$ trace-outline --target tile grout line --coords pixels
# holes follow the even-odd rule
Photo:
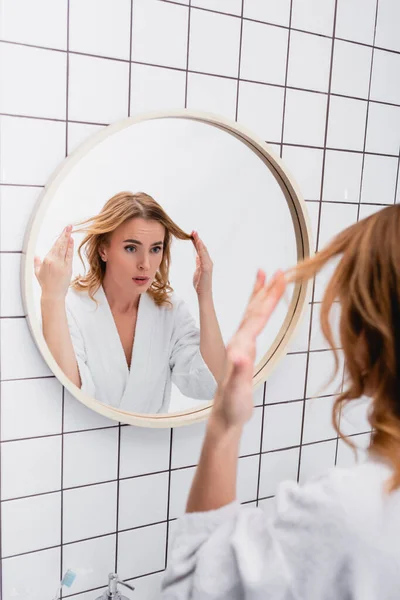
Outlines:
[[[120,486],[121,478],[120,480],[121,458],[121,424],[119,421],[118,425],[117,460],[116,488],[116,522],[115,557],[114,572],[118,574],[118,554],[119,532],[119,525],[120,503]]]
[[[129,118],[131,115],[131,105],[132,83],[132,55],[133,33],[133,0],[130,0],[130,31],[129,54],[129,59],[128,82],[128,111],[127,113]]]
[[[293,6],[293,0],[290,0],[289,24],[287,50],[286,59],[285,79],[284,84],[284,92],[282,114],[282,125],[281,129],[280,152],[280,157],[282,160],[283,154],[284,127],[285,121],[286,108],[287,90],[287,86],[289,66],[290,51],[291,31],[292,18]]]
[[[241,0],[241,20],[240,24],[239,45],[238,68],[238,72],[236,86],[236,95],[235,118],[235,122],[239,121],[238,120],[239,104],[240,84],[241,64],[242,50],[243,30],[243,26],[244,18],[243,20],[244,4],[244,0]]]
[[[188,14],[187,37],[186,59],[185,78],[185,86],[184,107],[186,110],[187,106],[188,88],[189,60],[190,42],[191,20],[191,0],[189,0],[188,9]]]
[[[397,162],[397,168],[396,179],[394,195],[394,200],[393,204],[397,204],[396,203],[397,196],[399,183],[400,173],[400,145],[399,147],[399,154]]]
[[[261,425],[259,453],[258,477],[257,480],[256,501],[256,505],[258,508],[259,500],[259,494],[260,486],[261,472],[262,454],[263,438],[264,428],[265,406],[265,401],[267,389],[267,381],[265,381],[263,385],[264,386],[263,393],[263,399],[261,419]]]
[[[166,531],[165,554],[165,570],[167,567],[168,556],[169,538],[169,527],[170,517],[169,519],[170,511],[170,507],[171,499],[170,501],[171,491],[172,465],[172,459],[173,437],[173,428],[170,429],[169,452],[168,479],[167,490],[167,507],[166,516],[167,520]]]

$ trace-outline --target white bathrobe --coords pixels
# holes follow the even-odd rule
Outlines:
[[[200,354],[200,332],[184,302],[172,294],[170,298],[173,306],[158,307],[147,293],[142,294],[139,304],[130,370],[129,369],[112,313],[103,289],[101,286],[94,296],[98,305],[84,292],[70,290],[67,296],[66,305],[68,322],[81,379],[81,389],[101,402],[126,411],[151,414],[168,412],[172,381],[184,395],[201,400],[212,400],[216,390],[216,382]]]

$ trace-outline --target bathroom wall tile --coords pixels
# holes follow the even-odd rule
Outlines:
[[[323,200],[339,202],[341,201],[358,203],[360,190],[363,157],[362,153],[353,153],[328,150],[326,153],[323,192]]]
[[[0,35],[1,39],[20,43],[36,45],[52,48],[63,49],[67,49],[67,12],[68,0],[59,0],[55,2],[52,0],[38,0],[33,4],[31,0],[2,0],[2,17],[0,23]]]
[[[392,106],[375,103],[370,103],[369,108],[367,132],[366,145],[366,152],[384,153],[398,155],[400,144],[400,107],[396,106]]]
[[[325,128],[327,97],[323,94],[287,89],[284,131],[284,142],[291,144],[299,144],[315,146],[323,146]]]
[[[321,202],[314,202],[306,201],[306,204],[309,217],[309,222],[311,230],[311,241],[312,247],[311,245],[312,250],[316,251],[318,233],[319,223],[319,219]]]
[[[337,8],[336,27],[335,33],[336,37],[350,40],[372,45],[374,36],[376,5],[376,0],[338,0]]]
[[[260,483],[259,496],[261,497],[270,496],[276,494],[278,486],[281,482],[289,480],[296,481],[297,479],[299,452],[299,448],[292,448],[292,449],[262,454],[261,461]]]
[[[2,317],[9,317],[24,316],[24,311],[22,301],[20,286],[20,280],[21,254],[11,254],[3,254],[0,258],[0,304]]]
[[[265,383],[260,384],[255,390],[253,387],[253,400],[254,406],[259,406],[263,404],[264,400]]]
[[[305,371],[307,357],[306,354],[296,354],[294,355],[288,355],[283,358],[268,380],[265,400],[266,404],[301,399],[304,397]]]
[[[189,64],[189,70],[198,71],[205,73],[222,75],[230,77],[237,77],[238,73],[240,34],[240,20],[234,17],[227,16],[196,9],[192,9],[190,23]],[[203,43],[207,38],[207,44]]]
[[[290,0],[270,0],[267,2],[260,2],[257,0],[244,0],[243,16],[247,18],[280,25],[289,26],[290,10]]]
[[[329,261],[325,267],[323,267],[316,277],[315,280],[315,286],[314,301],[318,302],[322,301],[325,291],[330,279],[333,274],[336,267],[339,261],[338,257]]]
[[[288,36],[288,32],[286,29],[249,21],[244,21],[243,26],[241,55],[240,78],[253,81],[283,85],[285,81]],[[266,57],[263,61],[258,60],[260,56]]]
[[[192,0],[191,5],[193,7],[198,7],[210,10],[219,12],[228,13],[240,16],[242,7],[242,0],[232,0],[229,4],[224,0]]]
[[[319,199],[320,195],[322,170],[323,150],[284,145],[282,157],[286,166],[294,177],[304,198],[310,200]]]
[[[172,451],[171,468],[177,468],[196,465],[199,460],[202,446],[206,429],[206,422],[199,423],[196,423],[188,428],[186,427],[182,427],[174,429],[173,434]]]
[[[370,399],[366,397],[363,397],[352,401],[342,409],[340,421],[340,429],[344,435],[351,435],[369,432],[372,429],[368,419],[368,415],[371,405]]]
[[[288,72],[288,78],[287,82],[289,86],[324,92],[328,91],[331,56],[332,39],[325,38],[301,32],[293,31],[291,34],[290,42]]]
[[[185,513],[186,505],[190,489],[196,469],[195,467],[191,468],[175,470],[171,472],[170,493],[170,501],[169,518],[171,519],[180,517]]]
[[[269,518],[273,516],[276,505],[276,503],[275,498],[265,498],[258,501],[258,507],[262,509],[265,515]]]
[[[130,0],[121,0],[116,3],[111,0],[70,0],[69,46],[70,50],[80,52],[128,60],[130,55],[130,30],[131,4]]]
[[[241,81],[239,88],[238,121],[250,129],[255,135],[263,140],[274,141],[279,142],[281,138],[283,110],[284,90],[281,88],[260,84],[245,82]],[[267,105],[268,110],[264,109]]]
[[[376,50],[374,54],[371,87],[371,99],[378,101],[396,104],[400,104],[400,83],[398,75],[400,68],[400,54],[380,50]]]
[[[105,427],[119,427],[116,421],[109,419],[87,407],[75,398],[65,389],[64,394],[64,431],[65,433]]]
[[[0,43],[0,112],[20,115],[64,119],[66,114],[66,79],[67,59],[64,53],[3,43]],[[14,76],[18,72],[18,77]]]
[[[168,486],[168,473],[159,473],[161,474],[149,475],[120,481],[119,502],[119,530],[129,529],[162,521],[167,520]]]
[[[29,185],[44,185],[53,171],[63,159],[65,154],[65,124],[61,122],[48,121],[36,119],[0,116],[1,135],[0,142],[0,153],[2,157],[0,168],[0,182],[5,183]]]
[[[4,599],[16,597],[20,600],[43,600],[43,598],[51,598],[59,584],[60,578],[59,570],[60,560],[61,548],[53,548],[51,549],[32,553],[3,560],[2,565],[2,579],[3,595]],[[46,573],[46,577],[38,577],[38,573]]]
[[[1,371],[3,380],[39,377],[53,375],[50,371],[38,351],[30,334],[26,320],[24,318],[10,319],[1,319],[0,328],[1,352]]]
[[[52,435],[61,433],[62,419],[62,389],[60,383],[54,378],[1,382],[1,441],[30,437]]]
[[[385,208],[385,206],[375,205],[371,205],[361,204],[360,207],[359,220],[360,220],[367,217],[376,212]]]
[[[299,445],[303,410],[303,402],[293,402],[284,404],[267,406],[265,407],[263,436],[262,447],[262,452]]]
[[[185,100],[186,72],[173,69],[136,64],[131,64],[131,88],[130,107],[131,115],[159,110],[178,109],[184,108]]]
[[[358,207],[356,204],[328,203],[323,202],[321,208],[320,233],[319,237],[318,248],[321,249],[326,245],[340,232],[357,221],[357,211]]]
[[[371,436],[368,432],[367,434],[352,436],[351,440],[356,447],[356,452],[341,439],[339,439],[336,465],[341,468],[350,468],[357,464],[362,464],[367,458],[367,452],[370,442]]]
[[[163,577],[163,573],[157,573],[150,575],[126,581],[135,587],[135,593],[125,588],[124,589],[124,595],[126,595],[129,600],[135,600],[135,595],[142,600],[156,600],[159,596],[161,592],[161,584]]]
[[[68,115],[70,120],[104,123],[108,123],[127,116],[128,112],[129,68],[128,63],[105,59],[71,54],[69,68],[69,106]]]
[[[300,471],[299,480],[301,484],[306,482],[315,477],[322,475],[335,465],[336,445],[336,440],[333,440],[302,447],[300,466]]]
[[[400,42],[398,34],[398,28],[394,25],[399,23],[400,19],[400,4],[395,0],[380,0],[379,5],[376,32],[375,46],[381,47],[397,51],[400,51]]]
[[[67,543],[115,532],[116,528],[117,502],[117,482],[88,486],[71,490],[65,490],[63,494],[63,542]]]
[[[122,478],[145,474],[160,471],[167,470],[169,465],[170,443],[170,431],[167,429],[145,429],[134,427],[123,427],[121,430],[121,450],[120,477]]]
[[[240,444],[239,455],[243,456],[251,454],[257,454],[260,450],[260,441],[262,418],[262,408],[261,406],[254,409],[251,419],[245,424]]]
[[[371,155],[366,155],[364,165],[362,187],[361,202],[389,204],[394,204],[396,183],[398,164],[398,159],[394,158]]]
[[[166,535],[166,524],[164,523],[120,533],[118,537],[118,564],[117,569],[119,576],[123,579],[127,579],[143,575],[164,569],[165,563]],[[144,553],[144,548],[151,550]]]
[[[188,73],[187,100],[187,108],[193,110],[199,110],[224,116],[232,120],[235,119],[236,110],[237,84],[236,80],[231,79],[193,73]]]
[[[368,98],[369,85],[372,55],[372,48],[338,40],[336,40],[334,49],[331,91],[333,93],[364,98]]]
[[[2,442],[1,455],[1,464],[2,468],[1,479],[2,488],[1,490],[2,500],[55,491],[61,489],[61,436],[56,436],[11,442]]]
[[[92,136],[102,129],[105,126],[98,125],[77,123],[69,122],[68,125],[67,139],[68,155],[69,155],[75,150],[84,142],[88,140],[88,138]]]
[[[246,502],[256,500],[257,494],[257,489],[259,465],[259,456],[252,456],[250,457],[246,457],[240,458],[238,462],[237,485],[237,498],[239,502]]]
[[[41,190],[34,187],[16,187],[0,186],[0,251],[14,251],[18,252],[22,250],[24,235],[29,219]]]
[[[308,348],[309,333],[310,327],[311,307],[312,306],[308,305],[305,310],[304,314],[292,340],[289,344],[288,348],[288,352],[306,352]]]
[[[310,354],[306,396],[309,398],[313,398],[324,395],[336,394],[341,385],[343,372],[343,361],[342,354],[339,350],[339,370],[333,381],[329,383],[334,371],[334,360],[333,351],[322,351],[320,352],[314,352]]]
[[[332,424],[332,411],[335,398],[333,395],[328,397],[307,399],[305,405],[305,412],[302,442],[305,444],[336,438],[337,435]]]
[[[328,130],[327,147],[332,148],[355,150],[362,151],[364,142],[366,119],[367,102],[360,100],[332,96],[330,104],[328,126]]]
[[[295,28],[326,35],[332,35],[333,31],[333,22],[334,16],[335,0],[326,0],[324,3],[317,0],[293,0],[292,11],[292,19],[291,26]]]
[[[90,540],[66,545],[63,548],[63,574],[69,569],[74,571],[77,576],[72,588],[64,588],[63,593],[63,597],[67,597],[73,594],[83,591],[102,586],[106,587],[108,579],[108,573],[114,572],[115,566],[116,535],[110,535]]]
[[[320,312],[321,304],[313,304],[313,319],[311,332],[310,347],[311,350],[321,350],[330,349],[330,345],[323,335],[320,322]],[[330,315],[329,320],[334,340],[335,348],[340,348],[341,344],[339,331],[340,313],[340,305],[338,302],[333,304]]]
[[[64,449],[63,484],[65,488],[102,482],[109,481],[116,479],[117,473],[118,441],[118,430],[115,428],[106,429],[68,434],[64,436]]]
[[[61,512],[61,492],[48,494],[10,501],[2,503],[2,557],[48,548],[59,545],[61,541],[61,530],[60,526]]]
[[[151,0],[135,0],[133,7],[132,34],[132,60],[151,64],[181,68],[186,68],[188,28],[188,7]],[[168,22],[168,27],[164,26]]]

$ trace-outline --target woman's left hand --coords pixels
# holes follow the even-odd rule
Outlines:
[[[198,296],[205,296],[212,293],[212,283],[213,263],[206,247],[196,231],[192,232],[194,245],[197,253],[196,260],[196,269],[193,278],[193,284]]]

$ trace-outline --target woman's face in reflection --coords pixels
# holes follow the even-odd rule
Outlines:
[[[107,279],[111,280],[121,287],[125,288],[129,286],[139,293],[147,291],[153,281],[162,261],[165,229],[162,224],[154,220],[145,220],[141,218],[133,218],[120,225],[110,236],[108,245],[104,246],[100,252],[101,257],[106,263],[106,273]]]

